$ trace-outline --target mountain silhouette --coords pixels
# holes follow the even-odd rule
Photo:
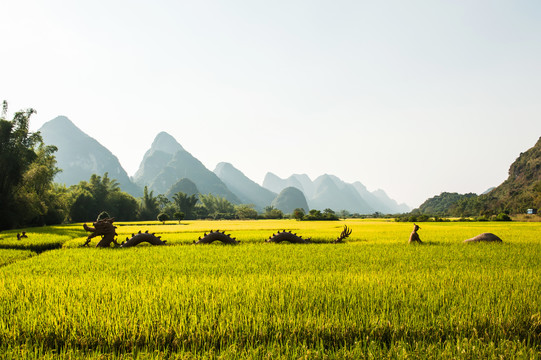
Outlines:
[[[335,176],[324,174],[314,180],[315,194],[309,201],[313,208],[321,210],[327,208],[337,210],[346,210],[354,213],[369,214],[374,213],[375,209],[369,205],[367,203],[351,184],[347,184]]]
[[[302,191],[306,195],[304,188],[301,182],[297,178],[297,177],[293,175],[286,179],[282,179],[276,175],[270,172],[268,172],[265,177],[262,186],[275,193],[279,193],[287,187],[294,187]]]
[[[295,187],[287,187],[281,191],[277,197],[272,201],[271,206],[282,211],[283,213],[287,214],[291,214],[296,208],[300,208],[304,209],[307,214],[309,210],[308,204],[304,195],[302,191]]]
[[[155,138],[149,150],[145,154],[139,168],[133,177],[134,182],[143,187],[151,182],[167,165],[177,151],[184,150],[180,144],[170,135],[165,132],[160,132]]]
[[[385,213],[389,213],[393,214],[398,213],[404,213],[410,211],[410,209],[407,205],[403,204],[399,204],[394,200],[389,197],[384,190],[378,189],[371,193],[379,200],[379,202],[383,205],[383,209],[387,209],[390,210],[386,212],[382,211],[379,212]]]
[[[296,174],[292,175],[286,179],[282,179],[276,175],[270,172],[266,174],[263,184],[264,187],[275,192],[280,192],[287,187],[294,187],[302,191],[306,197],[309,205],[311,209],[323,210],[329,208],[337,211],[342,210],[346,210],[353,213],[370,214],[377,212],[394,214],[406,212],[410,210],[408,206],[404,204],[398,204],[387,196],[381,189],[375,192],[369,192],[363,184],[359,182],[351,184],[345,182],[333,175],[324,174],[320,176],[313,181],[305,174],[300,175]]]
[[[199,191],[204,194],[210,193],[216,196],[224,197],[233,203],[237,204],[241,203],[240,199],[233,193],[228,188],[218,177],[216,174],[209,170],[197,159],[187,151],[170,135],[164,132],[162,132],[157,135],[150,148],[146,153],[134,178],[135,182],[142,187],[146,185],[157,194],[165,194],[181,179],[185,178],[191,180],[196,186]]]
[[[483,201],[487,203],[487,208],[495,210],[496,208],[504,209],[512,213],[525,213],[528,208],[537,209],[541,209],[541,136],[534,146],[523,152],[519,156],[511,165],[508,172],[508,177],[504,182],[481,197]]]
[[[209,193],[223,197],[235,204],[243,203],[254,204],[257,210],[261,211],[267,206],[276,201],[287,210],[289,206],[282,205],[284,197],[297,199],[293,190],[289,190],[283,195],[282,191],[287,188],[295,188],[302,192],[303,198],[307,205],[297,203],[293,209],[299,207],[322,210],[330,208],[336,211],[345,210],[353,213],[370,214],[377,211],[383,213],[402,213],[410,210],[406,204],[398,204],[382,190],[371,192],[360,182],[349,184],[335,176],[326,174],[320,176],[313,181],[305,174],[293,174],[284,180],[272,173],[267,173],[262,186],[254,182],[229,163],[219,163],[213,172],[206,168],[201,162],[182,147],[173,136],[165,132],[157,134],[150,148],[145,154],[136,173],[130,179],[118,160],[111,152],[94,139],[82,131],[65,116],[60,116],[42,125],[40,130],[45,144],[58,146],[58,150],[55,154],[58,167],[63,170],[55,177],[55,181],[70,186],[89,179],[92,174],[102,175],[106,172],[119,182],[121,189],[137,197],[142,195],[142,189],[145,185],[156,194],[164,194],[168,196],[180,191],[190,194],[196,191],[205,194]]]
[[[96,174],[102,176],[107,172],[109,177],[118,181],[122,190],[136,197],[142,195],[142,190],[131,181],[126,172],[121,165],[118,158],[96,140],[85,133],[81,130],[70,120],[64,116],[59,116],[43,124],[39,130],[46,145],[54,145],[59,149],[55,154],[57,165],[63,171],[56,175],[54,181],[68,186],[77,184],[83,180],[89,180],[92,174]]]
[[[251,180],[247,177],[239,170],[229,163],[221,162],[215,168],[214,172],[227,186],[240,200],[243,204],[254,204],[257,211],[262,211],[265,207],[270,205],[276,196],[276,194]]]
[[[166,194],[165,194],[167,198],[171,200],[173,199],[173,195],[179,192],[185,193],[187,196],[196,195],[200,193],[195,183],[189,179],[185,178],[182,178],[176,183],[172,186],[169,189]]]

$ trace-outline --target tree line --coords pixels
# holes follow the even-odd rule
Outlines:
[[[58,186],[53,183],[54,176],[60,171],[56,166],[56,160],[53,154],[58,149],[54,146],[46,146],[39,133],[29,133],[29,119],[35,112],[34,108],[16,112],[11,121],[6,119],[8,108],[7,102],[4,100],[0,117],[0,230],[14,227],[19,225],[51,223],[56,223],[63,220],[63,213],[65,205],[57,194],[64,192],[64,188]]]
[[[106,173],[102,175],[94,174],[89,179],[68,187],[64,185],[56,184],[53,180],[59,170],[54,153],[58,150],[55,146],[45,145],[39,132],[33,133],[29,131],[30,118],[36,111],[32,109],[22,110],[15,113],[12,120],[7,119],[8,103],[4,101],[0,118],[0,205],[0,230],[20,227],[50,225],[66,222],[86,222],[95,220],[98,214],[104,212],[120,221],[148,220],[219,219],[272,219],[293,218],[299,220],[337,220],[341,218],[360,218],[365,216],[356,213],[352,214],[344,209],[336,213],[329,208],[322,211],[312,209],[306,214],[304,209],[297,208],[290,214],[285,214],[272,206],[266,206],[262,212],[258,212],[252,204],[235,205],[222,197],[209,194],[188,195],[179,191],[170,197],[160,194],[156,195],[145,186],[142,198],[136,198],[121,190],[118,182]],[[371,216],[377,216],[382,214],[376,213]]]
[[[538,199],[536,203],[531,201],[522,203],[511,203],[499,197],[489,194],[478,195],[473,193],[461,194],[456,193],[442,192],[441,194],[428,199],[416,209],[409,213],[400,215],[395,218],[396,221],[418,222],[429,221],[448,221],[448,218],[456,218],[464,220],[491,221],[511,221],[509,214],[516,214],[525,213],[529,206],[536,208],[541,204]],[[536,196],[541,200],[541,181],[534,189],[532,198]]]
[[[68,187],[53,182],[54,177],[60,171],[54,153],[58,150],[55,146],[45,145],[39,132],[31,133],[29,129],[30,118],[35,113],[34,109],[21,110],[15,113],[12,120],[7,120],[8,104],[4,100],[0,117],[0,230],[28,226],[37,226],[59,224],[65,222],[85,222],[95,220],[98,214],[104,212],[120,221],[149,220],[218,219],[279,219],[288,216],[280,210],[268,205],[261,214],[250,204],[234,205],[225,198],[209,194],[188,195],[182,192],[174,193],[170,199],[162,194],[156,195],[145,186],[142,198],[138,199],[121,190],[118,182],[106,173],[102,175],[93,174],[90,179]],[[318,216],[317,211],[309,214]]]

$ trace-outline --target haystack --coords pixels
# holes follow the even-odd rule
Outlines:
[[[481,234],[471,238],[463,241],[466,243],[473,242],[502,242],[502,240],[497,236],[491,233],[483,233]]]

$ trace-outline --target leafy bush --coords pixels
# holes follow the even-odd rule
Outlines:
[[[323,212],[314,209],[310,210],[309,214],[305,215],[302,220],[312,221],[327,220],[339,220],[334,211],[330,209],[326,208]]]
[[[174,218],[178,220],[180,225],[180,222],[184,219],[185,215],[184,212],[175,212],[174,214]]]
[[[273,207],[274,206],[269,206],[265,207],[265,213],[263,214],[263,218],[270,219],[280,219],[284,218],[284,215],[282,211]]]
[[[512,221],[512,220],[508,214],[503,213],[499,213],[494,219],[494,221]]]
[[[304,209],[300,208],[297,208],[293,211],[292,216],[293,218],[297,220],[302,220],[304,218],[305,214],[305,213]]]
[[[400,215],[395,218],[395,221],[400,222],[424,222],[431,221],[431,216],[425,214],[413,213],[409,213],[411,214],[406,214]]]
[[[169,219],[169,216],[165,213],[159,213],[157,216],[157,220],[163,223]]]
[[[254,205],[250,204],[242,204],[235,207],[236,212],[236,216],[240,219],[257,219],[258,215],[258,211],[254,209]]]

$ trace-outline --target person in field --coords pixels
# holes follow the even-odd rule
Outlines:
[[[414,228],[413,231],[410,236],[409,241],[410,244],[415,243],[423,244],[421,243],[423,243],[420,238],[417,232],[420,228],[418,225],[414,224]]]

